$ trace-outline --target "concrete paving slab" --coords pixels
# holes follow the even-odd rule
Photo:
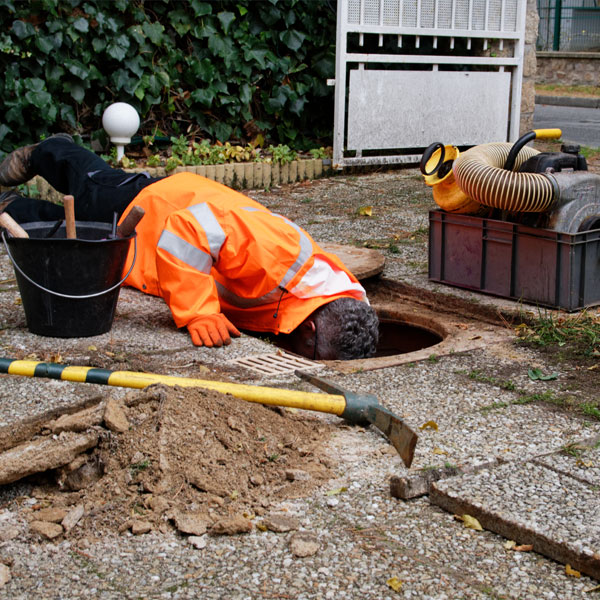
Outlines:
[[[534,550],[593,577],[600,578],[600,496],[597,487],[580,481],[535,462],[511,462],[479,473],[443,480],[432,484],[430,495],[431,502],[457,515],[469,515],[478,519],[482,526],[520,544],[532,544]]]
[[[600,441],[597,437],[593,439],[570,445],[565,447],[562,451],[535,459],[537,463],[561,473],[566,474],[573,478],[590,485],[600,490]]]

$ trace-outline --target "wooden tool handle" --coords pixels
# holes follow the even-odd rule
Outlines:
[[[29,238],[28,234],[8,213],[4,212],[0,214],[0,226],[6,229],[13,237],[22,238]]]
[[[65,195],[63,198],[64,209],[65,213],[66,227],[66,237],[69,239],[75,239],[76,237],[75,212],[74,214],[74,197],[71,195]]]
[[[136,205],[132,208],[123,221],[117,228],[117,237],[122,238],[129,237],[134,232],[137,225],[146,213],[142,207]]]

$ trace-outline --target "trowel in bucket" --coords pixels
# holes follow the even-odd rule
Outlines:
[[[411,466],[418,437],[414,431],[396,415],[381,405],[375,396],[368,394],[357,394],[349,391],[325,379],[300,370],[295,370],[296,375],[314,385],[320,389],[330,394],[341,394],[345,400],[345,406],[342,412],[336,412],[340,417],[354,424],[369,423],[373,425],[387,437],[398,452],[407,468]]]

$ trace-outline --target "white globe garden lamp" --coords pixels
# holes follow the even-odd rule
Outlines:
[[[122,102],[117,102],[107,107],[103,113],[102,122],[103,127],[109,136],[112,143],[116,144],[118,162],[124,157],[124,146],[130,143],[132,137],[138,130],[140,123],[140,119],[138,114],[134,107],[129,104]]]

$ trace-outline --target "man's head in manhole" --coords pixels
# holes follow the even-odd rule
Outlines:
[[[377,348],[379,333],[379,321],[376,313],[372,307],[365,302],[349,297],[337,299],[317,309],[294,330],[291,335],[293,351],[314,360],[348,360],[364,358],[368,358],[374,355]]]

